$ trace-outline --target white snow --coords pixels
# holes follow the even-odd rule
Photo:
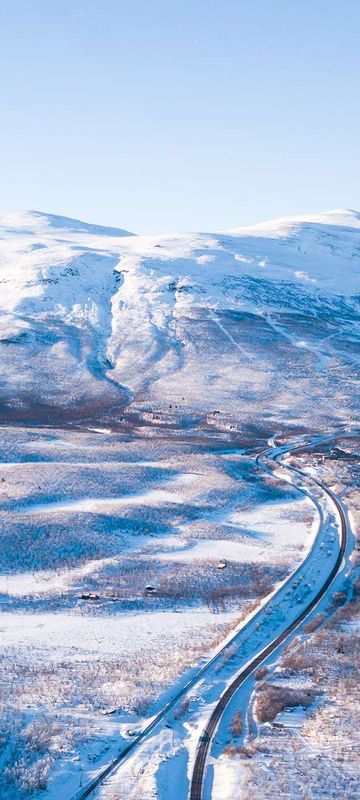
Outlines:
[[[225,232],[142,236],[36,212],[3,215],[0,219],[0,363],[2,378],[2,416],[18,411],[17,420],[38,419],[38,415],[77,414],[95,432],[105,436],[125,405],[153,424],[176,421],[170,435],[184,434],[182,423],[195,416],[201,433],[211,427],[228,432],[235,421],[240,431],[249,422],[255,430],[281,430],[288,423],[317,426],[317,415],[323,413],[328,427],[330,413],[339,421],[348,417],[352,398],[358,402],[358,386],[350,370],[359,365],[358,303],[360,267],[360,215],[353,211],[334,210],[320,215],[284,219]],[[123,508],[169,505],[179,537],[169,536],[148,547],[148,560],[191,562],[197,560],[280,561],[281,553],[302,558],[314,535],[314,526],[303,524],[290,504],[269,504],[235,511],[235,502],[216,505],[216,490],[207,508],[208,519],[202,512],[200,495],[205,486],[195,474],[185,473],[159,487],[112,495],[109,484],[102,490],[101,481],[92,494],[75,487],[68,495],[34,494],[40,500],[31,504],[31,487],[19,509],[35,528],[42,514],[48,524],[58,514],[95,514],[108,516]],[[236,612],[212,614],[207,608],[106,614],[88,606],[72,611],[46,611],[49,593],[63,592],[80,578],[112,563],[114,559],[92,559],[86,565],[60,574],[54,571],[1,576],[0,589],[20,607],[20,598],[33,596],[35,611],[4,611],[0,620],[1,646],[51,661],[63,657],[84,662],[125,653],[146,665],[146,654],[174,646],[182,648],[221,625],[235,625]],[[338,521],[330,504],[312,487],[315,497],[324,506],[323,539],[295,582],[281,588],[277,599],[238,636],[239,649],[233,657],[239,667],[283,627],[284,619],[294,617],[318,588],[336,558]],[[200,726],[235,667],[226,661],[197,692],[195,722]],[[235,789],[221,762],[215,778],[215,796],[231,796]],[[212,519],[223,528],[219,539],[192,539],[191,532]],[[189,499],[181,486],[194,487],[196,514],[190,515],[187,532],[178,507]],[[1,492],[2,514],[11,514],[19,494],[10,494],[4,477]],[[166,766],[157,774],[158,784],[167,795]],[[169,750],[176,770],[184,767],[182,756]],[[135,463],[158,467],[155,445],[152,460]],[[72,441],[54,443],[71,451]],[[198,731],[191,731],[194,748]],[[190,734],[184,723],[184,740]]]
[[[246,386],[249,368],[256,365],[254,390],[260,392],[271,387],[268,363],[255,352],[252,334],[244,344],[218,312],[248,312],[260,317],[279,308],[278,283],[285,281],[293,290],[307,293],[312,307],[327,300],[339,295],[350,297],[358,292],[360,268],[360,217],[356,212],[336,210],[320,215],[284,219],[218,234],[200,233],[140,236],[36,212],[0,216],[0,262],[1,298],[0,363],[4,380],[4,402],[26,411],[31,391],[34,398],[68,411],[72,404],[95,402],[109,408],[122,398],[124,402],[145,389],[160,406],[175,387],[188,405],[215,404],[220,400],[239,408],[239,383]],[[218,356],[209,363],[201,348],[203,335],[217,341]],[[249,280],[264,281],[268,282],[264,301]],[[199,346],[188,335],[188,319],[199,328]],[[188,385],[196,370],[197,384]]]
[[[57,659],[62,649],[75,660],[98,658],[100,653],[112,656],[119,654],[134,655],[139,652],[143,653],[148,649],[155,651],[158,644],[166,638],[170,647],[181,638],[190,635],[194,637],[205,626],[234,622],[238,612],[221,612],[215,615],[207,609],[180,612],[156,611],[141,613],[133,613],[102,617],[72,613],[20,613],[2,612],[0,620],[1,647],[20,645],[39,649],[42,653],[42,658]]]
[[[312,542],[317,522],[314,517],[310,526],[304,524],[304,512],[312,513],[312,504],[306,500],[299,509],[297,503],[270,503],[256,506],[250,509],[232,512],[223,523],[230,528],[242,529],[252,532],[258,545],[271,543],[272,550],[278,553],[289,547],[302,548],[308,548]]]
[[[244,563],[267,559],[268,553],[260,546],[256,544],[247,544],[229,540],[204,540],[197,542],[191,547],[187,548],[183,548],[169,552],[161,552],[154,554],[154,558],[166,561],[187,562],[191,562],[195,560],[216,560],[225,559]]]
[[[96,570],[100,569],[104,566],[115,562],[117,559],[109,558],[105,559],[89,560],[82,566],[73,570],[56,571],[29,572],[5,575],[0,575],[0,594],[10,595],[14,597],[25,597],[33,595],[56,593],[64,591],[81,578],[91,574]]]
[[[182,503],[183,501],[181,494],[177,494],[164,490],[152,490],[143,494],[135,495],[129,495],[125,497],[115,498],[111,497],[86,499],[69,502],[52,502],[45,504],[34,505],[24,512],[28,514],[37,513],[69,512],[80,513],[102,513],[106,512],[110,513],[118,507],[142,505],[161,505],[164,503]]]

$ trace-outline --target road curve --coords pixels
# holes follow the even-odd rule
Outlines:
[[[134,750],[157,726],[164,718],[167,714],[189,690],[193,688],[196,684],[223,653],[232,643],[236,641],[239,634],[238,629],[231,638],[225,642],[225,643],[207,663],[197,671],[189,681],[180,689],[154,718],[150,722],[141,733],[134,737],[125,747],[110,763],[103,767],[80,789],[72,795],[71,800],[86,800],[117,768]],[[304,473],[305,475],[324,489],[334,501],[336,506],[339,510],[342,522],[341,528],[344,522],[346,530],[346,519],[342,509],[332,492],[322,485],[323,484],[315,478]],[[283,453],[302,449],[306,446],[309,446],[309,442],[304,444],[286,448]],[[256,461],[260,464],[260,458],[269,452],[268,450],[261,453],[257,456]],[[197,794],[191,795],[191,798],[201,798],[201,787]],[[204,754],[204,761],[202,769],[203,776],[208,747]],[[284,586],[292,580],[295,572],[286,579]],[[254,616],[255,617],[262,612],[264,606],[261,604],[259,609]],[[302,617],[299,617],[294,626],[294,627],[301,622]],[[256,669],[257,663],[252,662],[253,666],[249,673],[254,669]],[[323,592],[316,601],[317,602],[326,590],[324,587]],[[303,564],[294,571],[296,572],[302,568]],[[285,639],[290,630],[283,634]],[[259,663],[267,656],[262,655]],[[301,474],[301,470],[293,470],[299,474]],[[346,544],[345,540],[342,552],[344,552]],[[198,758],[202,749],[200,746],[198,753]],[[332,577],[330,577],[328,585],[331,583]],[[305,617],[310,609],[305,611]],[[194,783],[194,776],[193,778],[192,788]],[[217,727],[215,722],[214,730]],[[206,738],[206,731],[203,736]],[[244,675],[243,680],[247,677]],[[339,563],[341,563],[341,555]],[[227,701],[229,702],[230,696]]]
[[[237,676],[223,694],[210,717],[199,741],[192,778],[190,793],[190,800],[202,800],[204,779],[206,763],[213,737],[224,712],[237,690],[262,662],[282,644],[286,639],[307,617],[325,594],[336,576],[342,563],[345,553],[348,535],[347,520],[342,506],[334,492],[325,485],[318,479],[301,470],[291,467],[286,467],[292,471],[304,476],[321,487],[324,492],[331,498],[339,514],[341,534],[339,552],[335,563],[325,581],[315,596],[308,605],[293,622],[250,662]],[[304,449],[305,444],[291,449],[291,451]],[[260,456],[256,459],[259,463]]]

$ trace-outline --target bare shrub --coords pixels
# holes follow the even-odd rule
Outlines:
[[[185,697],[175,709],[173,713],[173,716],[175,720],[179,720],[180,719],[187,713],[189,709],[190,701],[188,697]]]
[[[309,671],[312,675],[313,669],[313,661],[308,648],[305,649],[303,643],[298,635],[284,651],[284,655],[282,663],[283,669],[293,672]],[[319,633],[315,635],[318,637]]]
[[[2,785],[8,789],[7,797],[12,798],[17,798],[24,797],[30,794],[34,791],[46,789],[48,776],[54,760],[48,755],[45,756],[28,766],[25,759],[21,757],[10,767],[5,767],[2,774]]]
[[[21,781],[21,786],[25,792],[32,792],[36,790],[45,790],[47,787],[47,783],[49,772],[53,764],[53,758],[50,754],[46,754],[30,766],[23,775]]]
[[[224,751],[224,755],[225,755],[230,758],[234,758],[237,754],[237,748],[231,743],[229,743],[225,746]]]
[[[19,800],[27,797],[35,792],[46,789],[49,774],[59,750],[68,751],[72,740],[72,734],[71,725],[66,727],[57,720],[43,717],[26,724],[23,717],[13,711],[2,713],[0,736],[0,747],[3,752],[2,771],[2,786],[6,788],[6,800]]]
[[[269,670],[270,669],[266,666],[262,666],[264,667],[260,667],[255,673],[255,680],[259,681],[260,680],[261,680],[268,674]]]
[[[239,647],[235,642],[225,648],[224,653],[223,651],[222,657],[223,663],[227,663],[238,651]]]
[[[252,758],[252,757],[256,751],[256,749],[255,745],[251,744],[246,744],[248,745],[243,745],[238,747],[237,749],[237,753],[245,758]]]
[[[57,720],[49,720],[45,718],[36,720],[26,726],[21,735],[27,747],[31,748],[35,752],[45,752],[53,743],[54,737],[58,736],[63,732],[63,727]]]
[[[304,627],[303,629],[305,634],[311,633],[317,629],[324,621],[326,617],[325,613],[320,613],[312,618]]]
[[[234,758],[238,755],[249,759],[253,756],[256,751],[255,745],[250,744],[246,745],[236,746],[232,743],[228,743],[224,749],[224,754],[230,758]]]
[[[235,736],[239,736],[242,732],[243,723],[242,719],[242,715],[240,711],[238,711],[234,716],[231,722],[231,727],[230,725],[231,733]]]
[[[259,721],[263,723],[273,721],[278,713],[288,708],[293,708],[299,706],[307,708],[313,702],[315,695],[315,691],[292,689],[280,686],[272,686],[268,684],[263,684],[259,689],[255,705],[255,713]]]
[[[331,601],[329,605],[329,612],[332,614],[338,609],[342,607],[346,603],[347,597],[345,593],[340,591],[335,593],[334,594],[331,599]]]

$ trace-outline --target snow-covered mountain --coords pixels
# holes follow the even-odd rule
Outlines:
[[[337,210],[316,216],[289,218],[225,232],[142,236],[38,212],[16,213],[0,216],[0,264],[1,274],[0,359],[1,367],[0,418],[47,421],[119,419],[125,406],[145,419],[155,412],[195,421],[219,411],[226,423],[254,424],[312,423],[315,415],[324,423],[331,417],[342,420],[356,413],[359,375],[360,297],[360,213]]]

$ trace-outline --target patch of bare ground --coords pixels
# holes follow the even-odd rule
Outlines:
[[[233,736],[239,736],[241,735],[243,726],[242,715],[240,711],[236,712],[231,721],[230,729]]]
[[[257,720],[262,723],[273,721],[280,712],[286,709],[298,707],[307,708],[313,701],[316,695],[315,691],[297,689],[280,686],[273,686],[270,684],[264,683],[259,686],[254,709]]]

